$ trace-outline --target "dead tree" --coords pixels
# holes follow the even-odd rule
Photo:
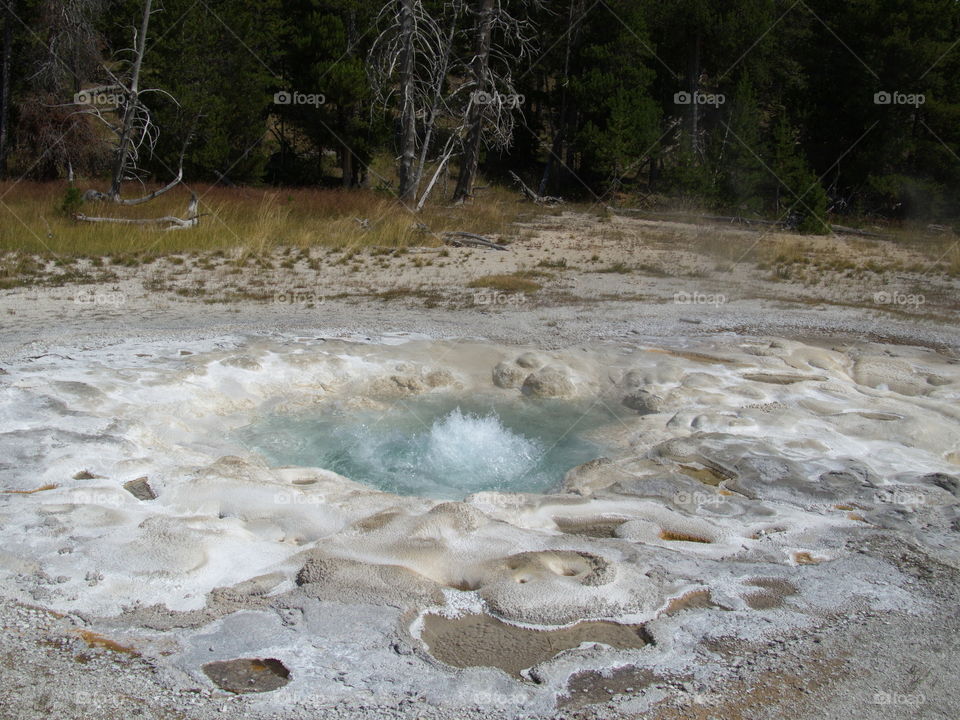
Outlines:
[[[93,174],[102,171],[110,159],[98,129],[77,113],[74,104],[64,104],[64,99],[73,97],[82,87],[82,82],[97,83],[105,80],[102,50],[105,41],[100,31],[107,8],[107,0],[41,0],[35,3],[6,1],[2,3],[7,13],[7,28],[17,21],[15,13],[33,5],[37,14],[35,28],[29,28],[28,39],[12,62],[18,68],[30,70],[20,80],[25,86],[17,104],[17,126],[8,130],[8,138],[16,137],[16,154],[31,168],[30,175],[39,179],[53,179],[76,172]]]
[[[413,200],[416,190],[415,179],[415,169],[417,130],[416,122],[417,106],[415,95],[415,68],[416,50],[415,46],[417,24],[415,14],[416,0],[401,0],[400,19],[401,66],[400,71],[401,115],[401,154],[399,178],[400,182],[399,196],[401,201],[408,203]]]
[[[476,20],[470,28],[462,27],[468,0],[453,0],[443,5],[443,16],[433,16],[421,0],[391,0],[378,16],[378,26],[383,28],[371,48],[368,65],[371,81],[379,105],[387,109],[395,107],[399,118],[399,199],[417,210],[421,209],[453,157],[460,153],[470,170],[464,174],[462,168],[455,200],[470,194],[482,145],[505,147],[512,141],[513,115],[523,102],[513,85],[509,68],[532,49],[532,25],[511,16],[503,6],[503,0],[477,0]],[[475,47],[474,56],[466,62],[455,56],[453,49],[462,45]],[[430,157],[437,165],[424,190],[420,191]],[[442,127],[447,136],[439,150],[438,129]]]
[[[9,141],[11,78],[13,27],[15,20],[13,5],[13,0],[8,0],[2,12],[3,27],[2,42],[2,58],[0,58],[0,178],[5,177],[7,172],[7,161]]]
[[[454,201],[460,201],[472,194],[473,183],[478,164],[482,139],[484,107],[489,103],[478,101],[481,94],[487,95],[482,100],[493,99],[487,84],[492,35],[494,4],[495,0],[478,0],[475,23],[474,52],[471,65],[473,80],[474,95],[468,106],[467,115],[467,135],[456,189],[454,193]]]
[[[515,172],[510,171],[510,176],[518,185],[523,196],[536,204],[552,206],[565,203],[563,199],[559,197],[543,195],[537,193],[524,183],[520,177]]]
[[[469,81],[460,89],[468,98],[463,125],[465,132],[460,170],[453,200],[460,203],[472,194],[482,146],[507,147],[512,141],[514,125],[514,113],[520,111],[523,99],[517,92],[512,79],[511,66],[519,59],[529,54],[533,47],[533,33],[531,24],[510,14],[505,6],[507,0],[476,0],[473,40],[474,53],[470,62]],[[494,34],[498,35],[498,42],[494,42]]]
[[[180,158],[178,172],[169,183],[157,190],[137,198],[123,198],[121,194],[124,181],[140,178],[137,169],[141,153],[145,149],[152,151],[158,138],[158,129],[153,123],[149,109],[141,99],[148,93],[170,94],[156,88],[140,89],[140,79],[146,48],[150,19],[153,12],[153,0],[144,0],[143,11],[139,27],[133,31],[133,46],[126,51],[133,55],[126,65],[128,71],[119,74],[107,69],[111,82],[79,92],[76,101],[81,113],[94,117],[108,128],[114,139],[114,145],[110,187],[106,193],[89,189],[85,194],[85,198],[125,205],[136,205],[150,201],[178,186],[183,180],[183,160],[186,144]],[[100,103],[102,97],[115,102]],[[114,114],[119,117],[115,120],[111,119]]]
[[[368,59],[368,73],[378,104],[387,109],[396,106],[399,117],[399,199],[410,207],[421,207],[435,184],[439,169],[421,196],[419,188],[436,139],[436,129],[442,118],[446,119],[445,126],[456,120],[458,114],[451,109],[451,99],[446,90],[448,76],[457,72],[452,59],[452,48],[464,1],[455,0],[444,7],[445,17],[435,17],[427,9],[422,0],[391,0],[378,15],[378,26],[383,28],[372,45]],[[438,160],[441,170],[456,148],[456,144],[447,142]]]
[[[445,79],[450,69],[452,52],[458,21],[462,13],[464,0],[453,0],[443,49],[443,55],[439,65],[437,75],[440,81],[434,84],[433,100],[427,119],[415,184],[417,193],[424,173],[438,117],[451,115],[449,102],[444,95]],[[440,154],[435,172],[417,203],[417,211],[421,210],[454,151],[454,136],[451,135]]]
[[[93,217],[82,214],[75,215],[76,221],[87,222],[147,226],[151,226],[168,231],[192,228],[198,225],[201,215],[198,211],[199,199],[195,193],[191,193],[191,199],[184,217],[166,216],[156,218],[138,219],[106,217]]]

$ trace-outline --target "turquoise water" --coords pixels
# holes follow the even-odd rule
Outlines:
[[[581,434],[617,419],[603,404],[521,400],[507,402],[479,397],[432,396],[395,402],[389,411],[353,410],[341,412],[332,409],[308,414],[266,416],[262,420],[238,431],[240,442],[264,455],[272,465],[318,466],[393,493],[444,499],[460,499],[476,491],[493,490],[520,492],[546,492],[556,488],[569,468],[603,455],[606,448],[583,438]]]

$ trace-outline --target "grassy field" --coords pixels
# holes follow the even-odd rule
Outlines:
[[[461,231],[509,237],[512,223],[524,215],[533,216],[535,209],[510,190],[486,189],[479,201],[459,207],[429,205],[417,215],[400,206],[389,194],[366,190],[228,188],[205,185],[191,186],[200,199],[201,225],[196,228],[168,232],[149,227],[78,222],[61,210],[66,190],[66,183],[0,183],[0,253],[17,253],[44,257],[153,256],[180,253],[230,252],[241,255],[260,255],[282,246],[306,248],[315,246],[341,248],[402,247],[413,245],[439,245],[444,231]],[[188,189],[178,188],[145,205],[127,207],[103,203],[85,203],[79,211],[90,216],[137,218],[184,216],[190,197]]]
[[[814,283],[827,272],[851,278],[884,272],[906,272],[929,277],[931,273],[960,277],[960,243],[953,231],[931,232],[924,226],[881,229],[885,238],[812,236],[794,235],[773,229],[757,232],[736,226],[698,221],[695,211],[666,222],[625,219],[603,207],[572,204],[549,210],[522,200],[514,188],[488,187],[475,202],[453,208],[436,201],[416,215],[399,205],[389,193],[370,190],[232,188],[204,185],[178,188],[148,204],[130,207],[101,203],[85,203],[79,210],[88,215],[135,218],[185,215],[191,189],[200,197],[200,227],[167,232],[149,226],[81,223],[62,210],[67,184],[23,182],[0,183],[0,288],[44,282],[59,284],[107,279],[109,266],[136,267],[164,257],[175,264],[190,256],[204,268],[213,256],[240,266],[271,266],[275,260],[284,267],[295,264],[289,253],[319,262],[309,251],[343,250],[345,257],[378,256],[412,246],[440,246],[445,231],[464,231],[485,235],[507,243],[532,235],[534,230],[516,225],[523,222],[557,226],[561,236],[618,250],[616,258],[606,250],[589,258],[591,273],[669,275],[672,271],[649,260],[651,251],[685,252],[700,258],[700,276],[748,265],[766,280]],[[535,292],[538,279],[529,268],[525,277],[493,275],[482,288]],[[564,256],[539,258],[543,270],[568,270]],[[546,217],[562,212],[578,213],[563,221]]]

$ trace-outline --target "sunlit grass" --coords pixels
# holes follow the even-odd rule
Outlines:
[[[471,281],[467,286],[471,288],[483,288],[495,290],[503,292],[523,292],[530,293],[535,292],[542,288],[540,284],[528,278],[525,273],[520,272],[509,275],[501,274],[484,276]]]
[[[434,246],[442,244],[442,232],[459,230],[509,239],[517,232],[511,226],[521,212],[530,212],[514,192],[488,189],[481,201],[459,207],[447,207],[437,201],[416,215],[403,207],[387,193],[365,190],[228,188],[200,185],[190,187],[200,197],[200,227],[169,232],[150,227],[79,222],[59,211],[66,189],[66,183],[0,183],[0,253],[12,252],[49,258],[154,256],[178,253],[202,253],[219,251],[242,258],[262,255],[282,246],[306,248],[317,246],[343,249],[381,247]],[[79,211],[88,216],[138,218],[185,215],[191,192],[182,186],[145,205],[128,207],[102,203],[85,203]]]

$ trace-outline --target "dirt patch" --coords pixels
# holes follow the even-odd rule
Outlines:
[[[567,518],[554,518],[554,521],[562,533],[598,538],[614,538],[616,529],[625,521],[621,518],[612,519],[598,518],[577,519]]]
[[[710,467],[686,465],[681,464],[677,467],[681,472],[691,478],[708,485],[715,487],[719,486],[721,482],[731,479],[731,477]]]
[[[557,630],[538,630],[510,625],[488,615],[474,614],[453,619],[438,615],[426,615],[421,638],[431,655],[444,663],[457,667],[489,666],[498,668],[516,677],[522,677],[520,672],[586,642],[600,643],[620,649],[637,649],[653,643],[652,639],[642,626],[626,625],[603,621],[585,622]]]
[[[747,594],[744,599],[750,608],[756,610],[774,609],[782,607],[786,597],[796,595],[798,591],[794,585],[787,581],[779,578],[754,578],[745,583],[762,589],[760,591]]]
[[[785,385],[806,381],[824,381],[828,379],[823,376],[810,376],[781,374],[759,373],[744,374],[743,379],[770,384]]]
[[[708,590],[696,590],[684,594],[670,600],[666,608],[661,614],[661,616],[670,616],[675,615],[685,610],[718,608],[719,606],[712,601],[710,591]]]
[[[651,671],[630,666],[615,669],[606,674],[596,671],[585,671],[576,673],[568,679],[567,694],[557,702],[561,707],[576,708],[594,704],[606,703],[616,695],[633,693],[656,682],[658,678]]]
[[[140,501],[146,501],[155,500],[157,496],[149,484],[147,477],[141,477],[134,480],[124,483],[123,488],[130,493]]]
[[[228,661],[212,662],[203,666],[204,673],[221,689],[238,694],[269,692],[284,686],[289,682],[290,672],[283,663],[275,659],[238,659]]]

